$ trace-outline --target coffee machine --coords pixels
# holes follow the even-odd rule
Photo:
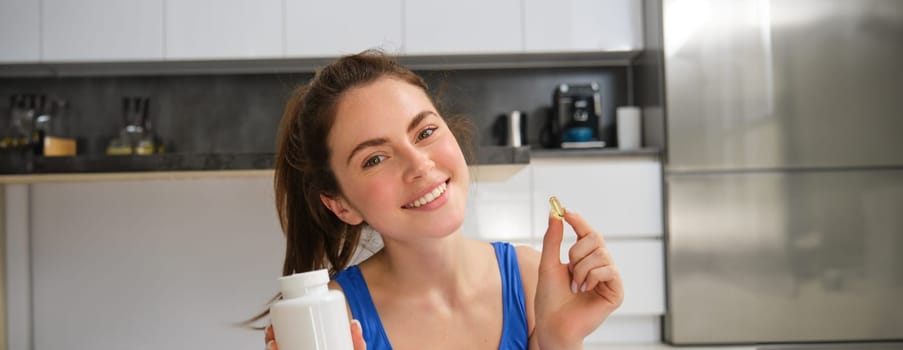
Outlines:
[[[559,84],[553,92],[553,103],[548,120],[540,135],[540,141],[545,148],[598,148],[605,147],[606,143],[601,134],[600,125],[602,113],[601,95],[598,83],[593,82],[586,84]]]

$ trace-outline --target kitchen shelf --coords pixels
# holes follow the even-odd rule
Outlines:
[[[0,185],[7,184],[22,184],[74,182],[113,181],[134,181],[157,180],[198,179],[221,178],[250,178],[261,177],[272,178],[274,174],[273,169],[260,169],[258,170],[228,170],[218,171],[214,170],[202,171],[167,171],[133,172],[89,173],[30,174],[8,175],[0,175]]]
[[[531,150],[530,146],[520,147],[492,146],[477,146],[475,149],[477,159],[474,165],[497,165],[520,164],[529,164],[530,160]]]
[[[0,158],[0,177],[7,176],[6,180],[12,181],[9,176],[18,175],[16,182],[21,181],[21,176],[54,174],[59,175],[72,174],[132,173],[165,172],[199,172],[222,171],[269,170],[274,168],[275,157],[274,153],[196,154],[171,153],[173,154],[111,156],[105,155],[80,155],[68,157],[27,157],[7,155]],[[528,164],[530,157],[530,147],[521,147],[481,146],[476,149],[478,165]]]
[[[586,149],[535,149],[530,152],[531,158],[573,158],[625,156],[661,156],[661,150],[657,148],[644,148],[627,150],[623,150],[615,148],[588,148]]]
[[[24,174],[100,173],[143,172],[234,170],[273,169],[274,155],[269,153],[213,154],[192,154],[172,153],[170,154],[109,156],[105,155],[80,155],[68,157],[34,157],[22,160],[21,165],[15,169],[0,169],[3,173]]]
[[[120,62],[56,62],[9,64],[0,64],[0,77],[83,77],[137,75],[249,74],[274,73],[310,73],[323,66],[334,61],[336,57],[311,57],[306,58],[247,59],[221,60],[126,61]],[[629,65],[643,51],[639,50],[621,51],[542,53],[478,54],[420,55],[401,55],[396,57],[400,63],[413,70],[456,70],[479,69],[540,68],[622,66]]]
[[[0,157],[0,184],[93,181],[122,180],[183,179],[229,177],[246,177],[273,176],[274,153],[204,154],[177,154],[126,156],[82,155],[70,157],[12,157],[8,155]],[[602,149],[532,149],[528,146],[522,147],[480,146],[476,148],[477,158],[476,165],[483,166],[506,165],[525,165],[530,163],[531,158],[572,158],[638,156],[660,156],[661,152],[658,148],[646,148],[634,150]]]

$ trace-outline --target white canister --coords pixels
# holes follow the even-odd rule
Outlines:
[[[642,132],[640,108],[635,106],[621,106],[616,109],[616,116],[618,144],[618,148],[624,150],[638,149],[641,148],[641,132]]]
[[[326,269],[296,274],[280,278],[280,285],[283,299],[270,306],[270,315],[276,340],[280,349],[285,350],[352,350],[353,346],[344,295],[340,291],[328,289],[329,276]]]

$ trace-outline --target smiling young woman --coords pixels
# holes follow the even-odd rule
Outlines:
[[[468,239],[461,233],[470,178],[463,150],[469,148],[468,131],[459,120],[443,117],[422,79],[379,52],[368,51],[342,58],[318,71],[310,83],[298,89],[287,103],[279,134],[275,179],[276,205],[287,243],[283,275],[327,268],[333,278],[329,288],[345,291],[350,315],[361,324],[352,328],[357,348],[383,349],[394,348],[469,349],[579,348],[584,336],[597,327],[624,299],[619,275],[604,246],[604,241],[578,214],[566,211],[563,218],[550,215],[543,256],[531,248]],[[348,266],[361,240],[361,231],[366,225],[381,235],[384,247],[359,265]],[[570,224],[580,237],[570,250],[571,262],[563,265],[558,258],[564,221]],[[267,328],[266,345],[275,349],[272,328]]]

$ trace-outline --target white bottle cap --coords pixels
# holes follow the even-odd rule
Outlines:
[[[285,276],[279,279],[281,291],[284,299],[290,299],[310,294],[319,290],[326,291],[326,287],[329,282],[329,275],[326,269],[317,270]]]

